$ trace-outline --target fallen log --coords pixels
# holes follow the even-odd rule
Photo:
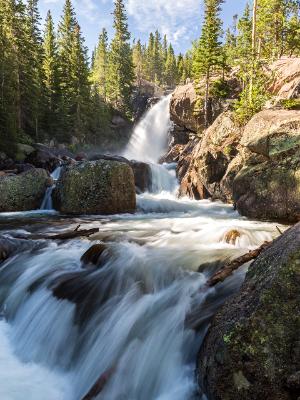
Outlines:
[[[79,230],[80,224],[75,230],[62,232],[62,233],[51,235],[34,235],[28,238],[28,239],[39,240],[68,240],[83,237],[89,237],[99,232],[101,228],[96,228]]]
[[[253,260],[259,256],[271,243],[272,242],[265,242],[262,246],[257,249],[250,251],[242,256],[230,262],[212,276],[207,283],[208,287],[212,287],[222,282],[227,278],[233,274],[233,272],[243,265]]]
[[[72,231],[64,232],[59,234],[53,235],[48,236],[47,238],[53,240],[67,240],[76,238],[81,237],[89,237],[99,232],[101,230],[98,228],[94,228],[87,230],[78,230],[76,227],[76,230]]]

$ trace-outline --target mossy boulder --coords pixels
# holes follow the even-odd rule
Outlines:
[[[300,395],[300,382],[299,377],[300,363],[300,225],[299,223],[276,240],[257,259],[250,268],[240,293],[227,302],[214,319],[205,339],[199,354],[198,365],[198,376],[200,385],[205,392],[209,400],[259,400],[263,399],[282,400],[297,400]]]
[[[297,223],[300,219],[300,111],[276,110],[266,110],[255,115],[245,128],[240,144],[244,148],[243,161],[243,166],[233,181],[233,197],[239,212],[243,215],[254,219],[284,220]]]
[[[238,210],[241,214],[250,218],[264,220],[273,220],[287,222],[296,222],[300,221],[300,157],[293,160],[287,158],[279,162],[269,160],[255,165],[247,165],[238,173],[233,182],[233,190],[235,203]]]
[[[6,212],[29,211],[39,209],[42,203],[46,190],[52,183],[51,179],[46,170],[40,169],[32,169],[18,175],[8,175],[0,176],[0,212]]]
[[[67,214],[103,214],[107,215],[121,213],[134,212],[136,207],[136,201],[134,175],[131,167],[127,164],[115,161],[105,160],[98,160],[100,161],[81,162],[65,167],[58,182],[53,194],[54,206],[57,210]]]

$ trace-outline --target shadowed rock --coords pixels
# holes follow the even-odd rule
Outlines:
[[[300,223],[286,232],[265,249],[252,265],[247,275],[246,280],[239,294],[233,297],[216,315],[201,349],[198,360],[198,378],[209,400],[259,400],[263,398],[277,400],[294,400],[300,396],[299,378],[300,364],[300,342],[299,338],[300,324]]]

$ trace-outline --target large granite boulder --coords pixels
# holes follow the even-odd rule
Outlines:
[[[275,220],[282,220],[296,222],[300,220],[300,111],[274,110],[265,110],[255,115],[245,128],[241,142],[245,152],[242,169],[233,180],[233,196],[238,210],[241,214],[251,218]]]
[[[88,158],[91,161],[102,160],[106,160],[115,161],[127,164],[133,169],[134,176],[136,189],[137,193],[142,193],[150,190],[152,181],[152,175],[150,165],[146,163],[133,160],[129,160],[122,156],[113,155],[109,154],[94,154]]]
[[[0,176],[0,212],[8,212],[27,211],[39,209],[42,203],[46,190],[53,183],[46,170],[40,169],[31,169],[18,175],[8,175]]]
[[[192,132],[200,134],[205,130],[204,96],[205,90],[205,82],[204,80],[197,83],[197,89],[195,83],[188,83],[188,84],[176,87],[171,99],[170,108],[171,120],[180,127]],[[218,94],[214,94],[214,85],[221,82],[219,75],[212,77],[212,93],[210,93],[208,111],[208,118],[211,124],[223,112],[229,109],[233,99],[237,98],[241,90],[241,88],[238,80],[233,74],[225,78],[225,83],[226,89],[222,95]]]
[[[132,168],[127,164],[115,161],[105,160],[88,162],[82,162],[65,167],[58,182],[53,194],[54,207],[63,213],[70,214],[112,214],[134,212],[136,207],[136,201],[134,177]]]
[[[272,78],[272,82],[269,89],[271,93],[277,97],[277,101],[282,100],[294,99],[300,96],[300,58],[298,57],[293,58],[287,57],[283,57],[277,60],[269,67]]]
[[[198,359],[198,376],[200,385],[204,390],[209,400],[259,400],[263,399],[282,400],[298,400],[300,395],[300,238],[300,223],[286,232],[261,254],[251,266],[248,273],[244,284],[238,294],[228,301],[215,317],[204,341]]]
[[[180,157],[178,169],[182,168],[182,164],[186,164],[186,156],[189,161],[189,166],[181,180],[180,193],[182,197],[187,195],[196,199],[200,199],[210,197],[230,201],[230,195],[224,194],[220,184],[227,171],[229,165],[238,152],[237,148],[242,134],[242,129],[235,123],[233,112],[223,112],[206,131],[203,137],[194,147],[191,155],[184,151]]]

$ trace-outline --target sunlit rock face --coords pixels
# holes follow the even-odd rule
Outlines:
[[[294,221],[300,221],[300,119],[300,111],[276,110],[266,110],[255,115],[245,128],[240,144],[244,150],[243,167],[233,181],[233,196],[239,212],[243,215],[253,218]]]
[[[281,400],[290,400],[298,398],[300,391],[299,373],[300,369],[300,344],[299,340],[300,318],[300,294],[299,290],[300,278],[300,225],[298,224],[279,238],[266,250],[259,257],[251,267],[240,293],[227,303],[216,316],[206,338],[199,356],[199,379],[206,392],[209,400],[219,400],[223,399],[238,400],[257,400],[263,398]]]
[[[128,164],[113,161],[103,160],[89,162],[82,162],[71,166],[67,166],[62,173],[53,194],[55,209],[68,214],[111,214],[131,212],[135,212],[136,201],[134,175],[132,169]]]

